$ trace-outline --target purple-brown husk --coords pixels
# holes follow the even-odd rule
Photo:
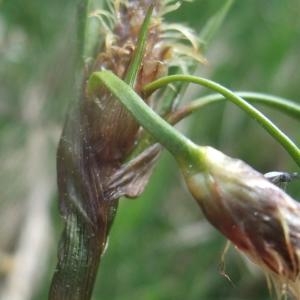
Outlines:
[[[278,296],[288,291],[296,299],[300,299],[299,273],[300,269],[300,204],[278,187],[270,182],[261,174],[242,161],[229,157],[210,147],[201,147],[201,161],[205,163],[203,171],[191,173],[184,172],[188,187],[202,209],[207,219],[243,253],[262,269],[273,282]]]

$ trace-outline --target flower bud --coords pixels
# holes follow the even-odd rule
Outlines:
[[[243,253],[266,272],[266,275],[272,279],[277,291],[281,293],[288,287],[289,291],[296,299],[300,299],[300,290],[298,286],[300,263],[300,204],[293,199],[278,187],[270,182],[261,174],[242,161],[228,157],[219,151],[209,147],[199,147],[199,160],[202,169],[198,172],[194,169],[184,168],[184,175],[188,188],[201,207],[206,218]]]

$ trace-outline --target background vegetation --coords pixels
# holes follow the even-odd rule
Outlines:
[[[0,162],[0,299],[46,299],[51,277],[56,263],[56,250],[61,228],[57,207],[57,196],[55,182],[55,149],[68,107],[74,100],[73,74],[74,70],[75,20],[75,1],[63,1],[5,0],[0,3]],[[166,300],[269,299],[264,276],[231,248],[226,259],[226,270],[232,281],[232,285],[218,270],[221,255],[226,241],[205,220],[195,202],[186,192],[176,167],[170,156],[164,153],[144,195],[137,200],[122,200],[110,237],[109,247],[102,261],[93,299],[128,300]],[[253,90],[275,94],[300,101],[300,75],[299,71],[300,35],[300,2],[296,0],[253,1],[236,1],[224,24],[208,48],[206,54],[210,64],[199,68],[198,72],[235,90]],[[298,171],[296,165],[285,152],[270,136],[238,109],[226,103],[205,108],[178,127],[199,144],[209,144],[232,156],[241,158],[262,172],[273,170]],[[222,1],[197,0],[193,3],[184,3],[178,11],[167,16],[170,20],[190,24],[196,31],[200,30],[207,20],[220,6]],[[263,108],[264,112],[299,145],[300,141],[299,123],[275,111]],[[288,190],[296,199],[300,199],[299,181],[289,185]],[[187,100],[194,98],[202,90],[191,87]]]

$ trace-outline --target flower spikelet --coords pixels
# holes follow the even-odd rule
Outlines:
[[[261,267],[272,281],[279,296],[287,291],[297,299],[300,299],[299,281],[300,261],[300,204],[278,187],[267,180],[263,175],[252,168],[241,160],[231,158],[210,147],[201,147],[201,158],[205,165],[201,172],[185,173],[185,177],[190,190],[202,209],[207,219],[242,252],[256,264]]]

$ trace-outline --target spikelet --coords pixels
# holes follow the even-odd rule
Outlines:
[[[270,182],[261,174],[242,161],[228,157],[219,151],[209,147],[200,147],[201,157],[201,171],[190,173],[187,169],[184,173],[188,187],[202,209],[207,219],[243,253],[263,270],[268,278],[273,282],[278,298],[288,293],[295,299],[300,299],[300,284],[299,280],[300,268],[300,204],[275,185]]]
[[[139,32],[147,10],[150,4],[155,3],[155,5],[150,26],[145,53],[137,86],[140,87],[156,79],[160,76],[165,74],[169,65],[181,65],[179,58],[190,58],[189,62],[194,64],[196,59],[201,62],[206,62],[198,48],[199,42],[197,37],[191,29],[181,24],[173,24],[165,23],[163,19],[164,15],[176,9],[180,6],[180,2],[176,1],[163,1],[144,0],[140,1],[108,1],[110,12],[99,10],[92,12],[91,16],[97,17],[100,21],[102,28],[106,29],[105,47],[102,48],[97,57],[90,72],[98,71],[104,69],[108,69],[114,72],[118,77],[123,78],[135,48]],[[134,89],[139,92],[139,88]]]
[[[163,18],[164,14],[178,7],[178,2],[172,1],[160,1],[142,0],[140,1],[108,1],[110,11],[96,10],[91,15],[98,18],[106,35],[105,42],[101,47],[87,71],[86,79],[95,71],[110,70],[120,78],[124,79],[135,50],[140,30],[148,8],[150,4],[154,3],[154,7],[148,33],[146,48],[134,89],[140,95],[143,86],[168,73],[168,67],[176,65],[185,70],[191,62],[204,60],[199,51],[197,38],[191,30],[182,25],[164,23]],[[96,149],[96,156],[101,160],[121,160],[131,151],[139,126],[132,116],[128,113],[126,109],[104,89],[100,89],[92,98],[85,92],[85,101],[84,105],[85,115],[90,117],[86,121],[88,129],[90,144],[99,145]],[[145,97],[144,101],[151,105],[151,100]]]

